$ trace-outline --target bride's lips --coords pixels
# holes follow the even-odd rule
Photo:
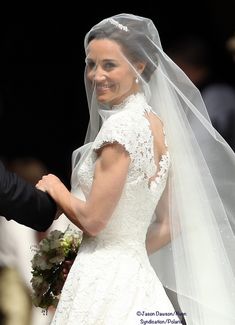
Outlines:
[[[109,84],[98,84],[100,85],[96,85],[96,92],[100,94],[101,93],[108,92],[106,91],[110,90],[113,85]]]

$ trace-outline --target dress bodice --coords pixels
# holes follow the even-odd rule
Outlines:
[[[124,146],[130,156],[131,160],[126,182],[120,199],[105,229],[98,234],[98,239],[121,242],[130,243],[130,237],[132,242],[144,243],[147,230],[151,222],[154,211],[166,185],[167,177],[170,165],[170,158],[168,149],[161,157],[158,166],[156,166],[154,155],[154,144],[152,132],[148,120],[144,114],[151,111],[151,107],[148,105],[144,96],[138,93],[129,97],[125,102],[120,105],[116,106],[109,112],[101,110],[100,113],[104,121],[101,129],[92,145],[89,153],[78,171],[78,175],[79,185],[86,198],[90,191],[93,179],[98,149],[108,143],[112,143],[117,142]]]
[[[165,188],[170,164],[168,149],[161,157],[159,163],[155,165],[154,152],[154,140],[148,120],[144,115],[151,110],[142,94],[131,95],[122,105],[114,107],[111,111],[101,111],[100,113],[104,121],[102,127],[95,140],[88,149],[88,153],[73,174],[73,193],[84,199],[88,197],[92,185],[97,157],[97,150],[106,144],[117,142],[123,146],[130,155],[130,163],[125,184],[119,201],[105,228],[96,236],[84,235],[77,257],[74,262],[62,291],[62,296],[53,320],[53,324],[123,324],[136,324],[141,320],[137,310],[153,310],[171,311],[174,316],[173,308],[160,282],[149,261],[145,244],[146,234],[154,213],[157,204]]]

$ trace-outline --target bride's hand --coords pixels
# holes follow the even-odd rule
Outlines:
[[[46,188],[43,186],[43,184],[41,180],[40,180],[36,183],[35,187],[40,190],[44,192],[46,192]]]
[[[49,175],[44,175],[41,180],[40,179],[36,185],[36,189],[37,188],[45,192],[51,193],[54,189],[55,190],[59,189],[62,184],[63,186],[63,184],[58,177],[52,174],[47,174]]]

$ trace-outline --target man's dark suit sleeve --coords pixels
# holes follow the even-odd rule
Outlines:
[[[54,220],[56,212],[56,205],[50,196],[34,187],[34,186],[18,176],[14,173],[7,171],[0,160],[0,215],[4,216],[8,220],[12,219],[21,224],[23,224],[38,231],[44,231],[48,229]]]

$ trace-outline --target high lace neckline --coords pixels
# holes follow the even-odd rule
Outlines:
[[[135,100],[136,100],[140,97],[144,98],[144,94],[139,92],[138,93],[134,93],[126,97],[121,103],[114,105],[110,108],[113,111],[123,109],[126,107],[127,107],[127,105]]]
[[[106,120],[112,115],[127,109],[133,109],[137,110],[138,108],[143,110],[142,111],[146,110],[146,106],[148,106],[147,101],[143,93],[137,92],[139,93],[134,93],[125,98],[120,104],[113,105],[112,107],[104,106],[100,107],[99,110],[99,114],[104,122]]]

